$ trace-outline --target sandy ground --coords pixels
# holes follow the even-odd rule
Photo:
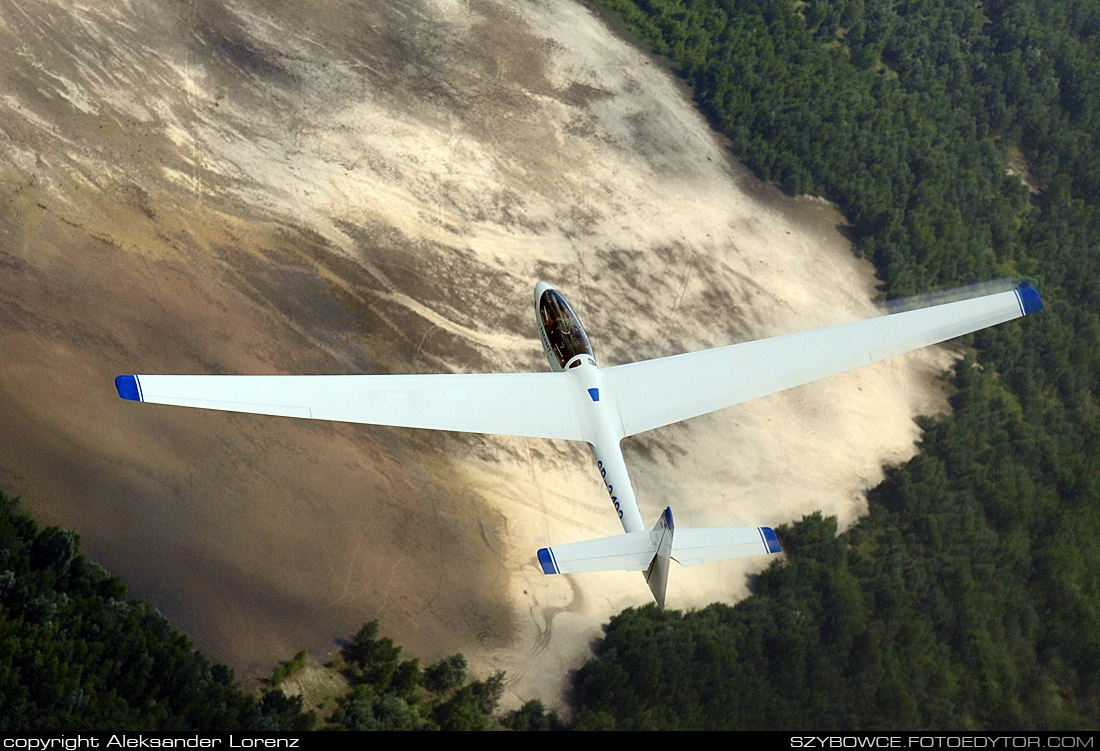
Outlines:
[[[369,618],[425,661],[462,650],[477,674],[507,670],[510,706],[536,696],[557,705],[568,671],[578,666],[610,614],[651,600],[640,575],[542,576],[533,555],[538,547],[619,531],[585,445],[304,422],[131,404],[117,399],[111,379],[118,373],[465,372],[545,369],[530,298],[539,278],[558,285],[577,309],[605,366],[870,316],[875,283],[869,265],[853,259],[833,208],[812,199],[788,199],[761,185],[730,159],[676,82],[572,2],[433,1],[268,3],[254,0],[85,4],[30,0],[0,5],[0,152],[0,488],[21,494],[37,519],[77,529],[88,553],[157,605],[204,650],[246,675],[264,673],[302,647],[324,657]],[[630,439],[623,445],[646,520],[671,503],[681,526],[781,525],[820,508],[851,525],[864,509],[863,491],[881,478],[880,464],[908,458],[918,435],[912,416],[945,408],[936,380],[949,355],[934,350]],[[687,608],[743,597],[746,578],[763,560],[672,570],[668,606]]]

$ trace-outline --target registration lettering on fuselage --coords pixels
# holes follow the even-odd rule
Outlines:
[[[597,461],[597,462],[601,475],[605,482],[606,487],[616,510],[620,519],[624,516],[618,500],[614,493],[613,487],[606,479],[607,471],[601,459]]]

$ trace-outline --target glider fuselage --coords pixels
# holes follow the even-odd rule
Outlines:
[[[620,445],[626,434],[613,395],[602,381],[589,340],[577,316],[560,292],[542,281],[535,289],[535,305],[540,337],[552,370],[565,371],[575,384],[576,409],[584,440],[590,444],[602,480],[626,532],[641,532],[645,530]]]

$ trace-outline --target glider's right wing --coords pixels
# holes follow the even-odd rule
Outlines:
[[[1026,287],[1018,289],[821,329],[686,354],[616,366],[602,371],[602,376],[618,403],[625,435],[632,435],[807,383],[906,352],[937,343],[1041,310],[1043,305],[1037,290]]]
[[[565,373],[520,373],[512,374],[344,375],[325,376],[177,375],[120,375],[115,380],[121,398],[144,402],[273,415],[395,426],[533,437],[583,440],[574,404],[573,386]]]

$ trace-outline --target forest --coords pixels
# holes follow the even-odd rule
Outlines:
[[[43,529],[17,508],[18,500],[0,493],[0,732],[161,729],[174,731],[207,728],[260,731],[305,729],[311,722],[301,711],[301,701],[275,690],[258,700],[241,692],[229,667],[212,664],[146,602],[127,599],[125,585],[79,553],[79,537],[67,530],[51,527]]]
[[[346,644],[330,668],[342,675],[344,689],[322,722],[298,695],[288,696],[277,686],[303,667],[307,657],[303,651],[277,669],[258,699],[243,692],[228,667],[210,662],[158,612],[144,601],[127,599],[125,585],[79,553],[79,538],[67,529],[41,528],[18,509],[18,499],[0,495],[0,733],[152,730],[177,731],[432,730],[483,730],[502,727],[549,729],[560,723],[536,701],[497,719],[495,715],[503,690],[503,672],[482,681],[467,681],[466,658],[458,653],[422,669],[417,658],[402,660],[402,649],[389,638],[379,636],[377,621],[368,622]]]
[[[858,252],[876,263],[887,299],[999,277],[1028,278],[1044,295],[1044,313],[971,336],[953,374],[950,417],[924,420],[920,453],[868,494],[869,515],[840,535],[834,519],[814,515],[778,531],[787,555],[754,579],[749,599],[686,613],[643,607],[613,617],[592,659],[575,676],[570,704],[574,729],[1097,729],[1100,725],[1100,438],[1097,402],[1100,366],[1100,5],[1093,0],[805,0],[590,0],[611,22],[668,61],[739,160],[788,192],[822,195],[840,206]],[[5,498],[0,505],[0,730],[155,727],[296,728],[315,722],[296,701],[273,689],[258,700],[240,694],[227,667],[211,665],[147,605],[124,600],[122,585],[78,555],[72,532],[38,529]],[[455,663],[422,669],[367,625],[344,655],[353,688],[330,722],[343,727],[492,727],[500,677],[462,686]],[[539,730],[563,726],[534,701],[503,719],[504,726]]]
[[[792,193],[813,193],[837,202],[850,223],[856,251],[875,262],[887,298],[997,277],[1030,278],[1048,305],[1041,316],[975,334],[954,372],[951,417],[924,421],[921,453],[869,493],[869,516],[838,536],[835,520],[815,516],[778,531],[788,555],[753,581],[753,595],[733,608],[718,604],[692,613],[628,610],[612,620],[594,658],[576,676],[573,701],[576,728],[1095,729],[1100,726],[1100,548],[1100,462],[1097,411],[1100,293],[1100,4],[1075,0],[988,0],[984,2],[831,0],[600,0],[596,2],[687,80],[699,106],[754,171]]]

